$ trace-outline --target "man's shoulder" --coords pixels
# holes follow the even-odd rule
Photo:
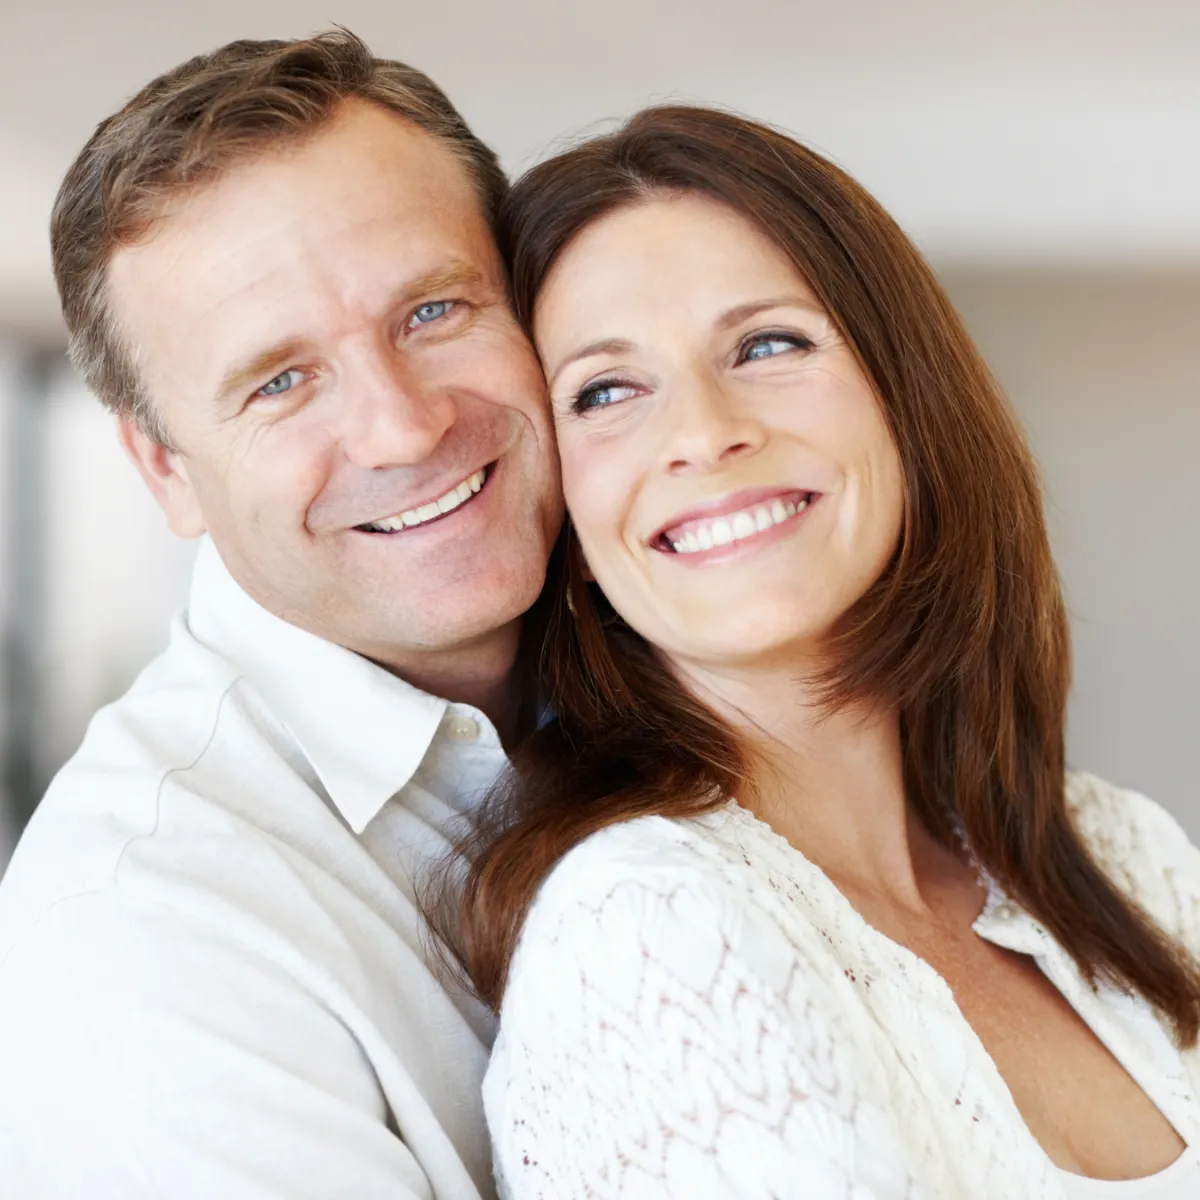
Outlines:
[[[252,808],[251,792],[262,785],[282,787],[296,772],[286,731],[275,721],[248,679],[221,657],[196,641],[178,620],[168,649],[144,669],[127,693],[95,715],[78,750],[58,773],[24,832],[0,887],[0,959],[48,910],[65,901],[131,886],[135,891],[155,855],[166,859],[191,845],[193,858],[202,856],[204,840],[246,833],[239,814]],[[131,857],[142,870],[128,868]]]

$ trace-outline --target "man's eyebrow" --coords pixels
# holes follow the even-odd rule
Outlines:
[[[232,367],[221,379],[216,392],[216,399],[220,402],[233,395],[239,395],[264,379],[269,380],[282,368],[302,355],[305,348],[304,343],[294,339],[288,339],[257,354],[250,360]]]
[[[250,360],[235,365],[223,376],[216,390],[216,399],[220,401],[234,395],[240,395],[262,380],[273,378],[274,374],[308,352],[306,343],[300,339],[290,338],[256,354]],[[404,303],[449,289],[478,287],[485,282],[483,274],[469,263],[456,261],[438,269],[404,282],[395,292],[389,307],[394,308]]]
[[[485,278],[481,271],[472,264],[461,261],[454,261],[445,266],[403,284],[397,291],[396,302],[456,287],[477,287],[485,283]]]
[[[549,378],[549,387],[553,387],[559,376],[568,366],[587,358],[603,355],[611,355],[627,353],[634,349],[634,344],[627,339],[611,338],[590,343],[567,355],[557,366]]]

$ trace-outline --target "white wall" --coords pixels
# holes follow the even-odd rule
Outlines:
[[[12,458],[17,413],[15,395],[21,379],[21,361],[15,348],[0,341],[0,872],[7,860],[14,841],[15,831],[9,823],[10,799],[6,794],[5,753],[8,748],[7,732],[9,721],[7,705],[10,682],[5,673],[8,666],[4,649],[13,635],[12,624],[14,591],[11,567],[6,552],[10,544],[11,527],[16,515],[14,511],[15,489],[9,474]]]
[[[973,272],[947,276],[947,282],[974,335],[1027,425],[1045,475],[1055,547],[1073,619],[1077,662],[1068,743],[1072,763],[1148,793],[1177,814],[1194,840],[1200,841],[1200,273],[1070,272]]]
[[[122,694],[138,670],[166,644],[168,619],[184,601],[195,545],[171,536],[161,512],[118,446],[111,417],[66,368],[54,379],[38,423],[39,468],[46,482],[45,509],[38,517],[46,575],[39,618],[39,717],[45,740],[39,748],[39,766],[44,773],[54,770],[75,748],[94,709]]]
[[[655,100],[680,97],[730,106],[780,124],[838,159],[872,188],[931,254],[975,262],[1173,259],[1200,261],[1200,8],[1196,0],[807,0],[458,0],[451,6],[390,0],[207,0],[200,4],[165,4],[158,0],[21,0],[4,11],[6,60],[0,83],[0,321],[54,321],[46,248],[46,214],[58,180],[94,125],[154,75],[233,38],[302,37],[337,20],[362,34],[379,54],[408,60],[433,75],[514,171],[530,164],[561,138]]]

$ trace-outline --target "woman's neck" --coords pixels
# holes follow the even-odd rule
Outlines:
[[[906,800],[899,715],[893,708],[860,702],[829,713],[815,699],[816,688],[794,670],[715,672],[685,668],[688,686],[729,721],[748,746],[750,778],[739,801],[776,830],[845,890],[869,893],[905,907],[923,908],[922,883],[929,869],[939,870],[945,855],[915,817]]]

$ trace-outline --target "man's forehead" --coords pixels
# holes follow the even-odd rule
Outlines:
[[[283,258],[291,254],[286,238],[323,244],[328,237],[353,236],[370,228],[395,236],[425,231],[474,232],[484,220],[477,192],[464,164],[443,143],[399,117],[357,101],[356,105],[303,139],[267,146],[232,163],[214,179],[165,198],[155,220],[140,241],[117,252],[113,262],[175,258],[197,243],[259,251],[274,245]]]
[[[476,271],[485,278],[499,276],[498,257],[474,188],[461,162],[431,136],[371,106],[362,105],[304,142],[238,165],[219,178],[175,202],[140,243],[118,251],[109,266],[109,281],[114,309],[153,373],[154,350],[199,335],[207,340],[205,365],[225,369],[212,360],[224,356],[224,343],[232,339],[228,354],[242,354],[248,335],[310,336],[330,304],[371,309],[410,282],[445,271]]]

